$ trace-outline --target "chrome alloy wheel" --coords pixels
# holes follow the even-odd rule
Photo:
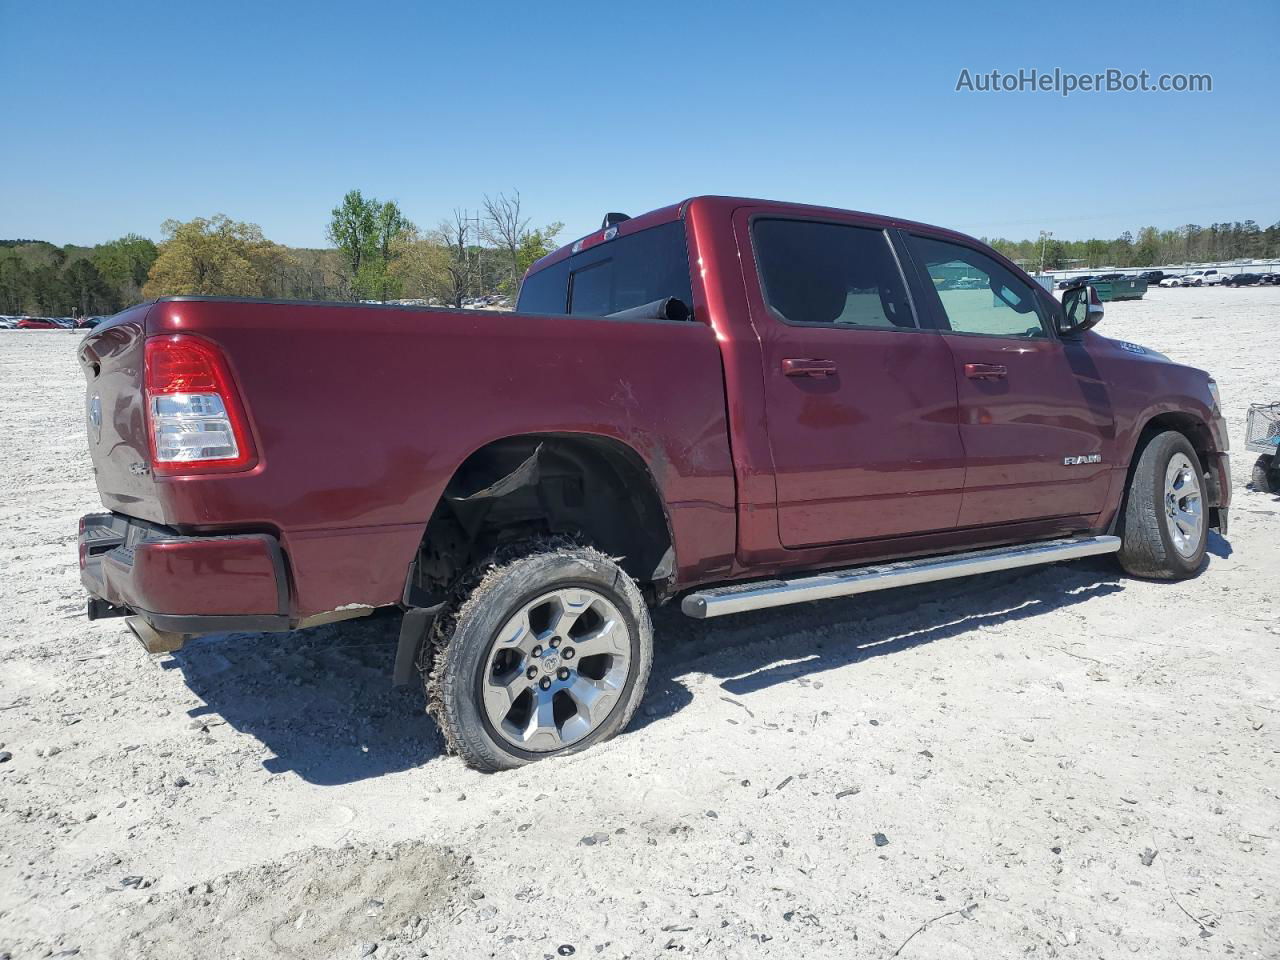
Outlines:
[[[616,705],[627,682],[632,660],[632,639],[619,609],[602,594],[583,587],[564,587],[539,596],[511,617],[498,633],[490,649],[479,687],[488,721],[498,735],[520,750],[551,753],[584,738],[603,723]]]
[[[1168,530],[1175,549],[1184,557],[1192,557],[1199,549],[1203,519],[1203,506],[1198,468],[1184,453],[1176,453],[1170,460],[1166,470],[1163,505]]]

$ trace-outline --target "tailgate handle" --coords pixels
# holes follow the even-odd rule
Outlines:
[[[791,377],[828,377],[834,375],[838,372],[836,362],[828,359],[798,358],[788,358],[782,360],[782,367],[784,375]]]
[[[970,379],[985,380],[1005,379],[1007,375],[1007,369],[1006,365],[978,363],[965,363],[964,368],[965,376]]]

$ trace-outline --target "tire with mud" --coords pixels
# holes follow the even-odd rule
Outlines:
[[[1121,548],[1117,556],[1122,567],[1129,575],[1158,580],[1181,580],[1193,576],[1203,563],[1207,544],[1208,508],[1200,461],[1189,440],[1178,431],[1165,431],[1151,437],[1142,449],[1132,473],[1121,509]]]
[[[629,723],[644,693],[653,660],[652,627],[649,612],[637,585],[613,560],[594,549],[565,541],[543,541],[505,550],[464,577],[433,624],[419,657],[430,713],[439,724],[449,749],[474,768],[491,771],[514,768],[540,759],[579,752],[618,734]]]

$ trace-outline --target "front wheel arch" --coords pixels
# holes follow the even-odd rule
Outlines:
[[[1206,478],[1209,506],[1215,511],[1221,502],[1220,497],[1224,479],[1218,475],[1216,459],[1217,447],[1209,426],[1199,417],[1191,413],[1175,412],[1165,412],[1149,416],[1137,434],[1129,459],[1119,504],[1111,524],[1113,534],[1122,535],[1125,510],[1135,471],[1142,455],[1148,444],[1163,431],[1172,430],[1185,436],[1195,451],[1203,474]]]

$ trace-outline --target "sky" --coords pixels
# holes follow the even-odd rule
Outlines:
[[[1270,0],[1231,3],[1073,4],[1065,15],[1045,4],[701,2],[600,3],[330,2],[43,2],[0,0],[0,44],[8,70],[0,103],[0,236],[92,245],[133,231],[159,239],[162,221],[222,213],[261,225],[268,238],[292,246],[323,246],[330,211],[348,189],[398,202],[408,218],[429,229],[456,207],[476,210],[485,195],[518,189],[534,226],[561,220],[565,242],[596,229],[608,210],[635,214],[697,194],[718,193],[816,203],[917,219],[988,237],[1112,237],[1127,229],[1232,220],[1280,221],[1280,56],[1276,56],[1280,3]],[[1211,74],[1210,93],[956,92],[960,75],[1033,70]]]

